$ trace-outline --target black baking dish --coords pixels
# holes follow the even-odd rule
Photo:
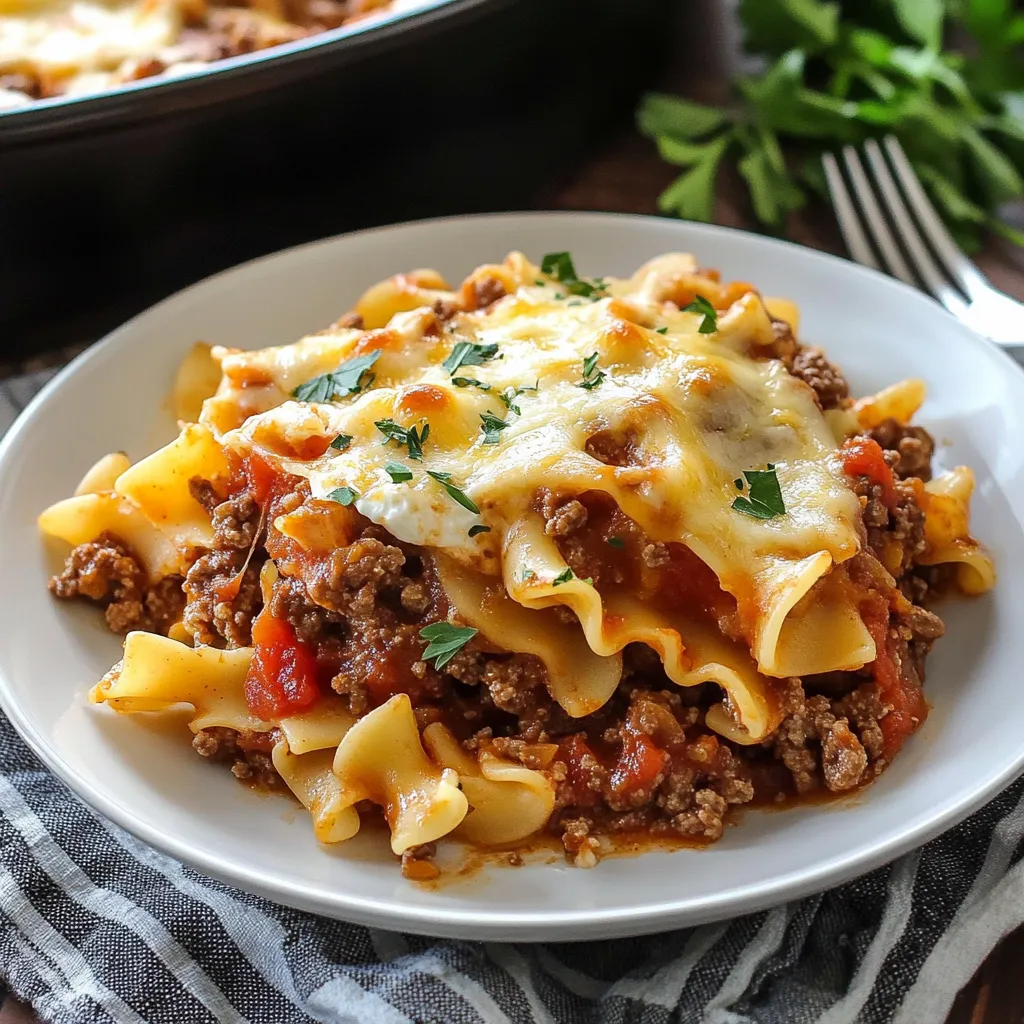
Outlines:
[[[255,255],[341,231],[415,217],[528,206],[600,136],[626,117],[637,94],[663,63],[672,40],[673,0],[441,0],[414,14],[357,31],[343,29],[220,63],[187,78],[146,80],[96,96],[45,102],[0,114],[0,321],[6,358],[91,340],[147,305],[194,280]]]

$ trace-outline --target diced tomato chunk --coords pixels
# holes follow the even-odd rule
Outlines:
[[[659,748],[645,734],[627,730],[623,748],[610,776],[610,784],[613,790],[621,794],[630,795],[643,791],[649,791],[655,786],[666,767],[669,759],[667,752]]]
[[[299,640],[292,625],[285,620],[272,617],[265,608],[257,617],[252,628],[254,652],[245,683],[245,695],[250,712],[267,722],[305,710],[318,699],[319,695],[316,651],[313,646]]]
[[[892,469],[885,460],[883,451],[875,440],[864,437],[856,437],[846,440],[840,452],[846,473],[852,476],[865,476],[873,483],[880,485],[882,489],[882,500],[890,509],[895,507],[897,499]]]
[[[875,680],[881,702],[892,709],[879,721],[883,739],[883,757],[888,761],[892,759],[906,740],[926,718],[928,709],[920,687],[900,674],[889,641],[889,608],[879,599],[869,602],[862,610],[864,622],[876,645],[876,659],[873,665]]]

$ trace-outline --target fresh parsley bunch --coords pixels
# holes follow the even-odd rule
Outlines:
[[[805,204],[809,189],[825,194],[820,152],[891,132],[898,138],[946,223],[965,249],[976,249],[986,227],[1021,245],[1024,237],[995,216],[1000,205],[1024,196],[1024,17],[1014,0],[740,0],[748,51],[765,56],[766,68],[761,75],[736,79],[736,104],[720,109],[663,94],[647,94],[636,113],[640,132],[654,140],[663,159],[686,170],[658,198],[661,211],[689,219],[712,220],[715,178],[723,160],[733,160],[749,189],[754,213],[763,224],[780,229],[787,214]],[[956,43],[957,51],[942,48],[945,40]]]

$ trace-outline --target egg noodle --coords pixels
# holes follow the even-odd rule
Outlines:
[[[289,789],[310,812],[318,841],[337,844],[359,832],[361,817],[382,811],[408,877],[431,878],[433,842],[449,835],[483,846],[523,844],[537,832],[560,835],[571,861],[589,867],[614,835],[718,839],[735,806],[863,785],[879,774],[928,713],[921,689],[924,656],[944,627],[925,605],[949,588],[976,595],[994,584],[992,560],[967,529],[973,475],[963,466],[931,479],[932,439],[910,421],[925,396],[921,381],[905,381],[857,402],[823,352],[797,342],[798,310],[741,282],[726,284],[686,254],[658,256],[627,279],[579,277],[569,253],[547,254],[539,267],[518,253],[477,269],[455,290],[433,271],[412,271],[373,286],[336,325],[291,344],[251,352],[196,344],[174,387],[180,436],[134,466],[122,455],[105,456],[70,497],[41,514],[40,529],[74,547],[53,592],[100,602],[113,629],[126,634],[123,660],[91,690],[91,700],[121,714],[191,706],[195,749],[250,781]]]

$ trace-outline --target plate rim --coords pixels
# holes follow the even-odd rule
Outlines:
[[[776,873],[770,879],[701,896],[631,907],[533,912],[488,911],[427,907],[363,897],[354,892],[332,891],[330,904],[311,886],[282,879],[267,880],[260,870],[221,860],[189,843],[188,839],[140,821],[125,807],[75,774],[64,758],[20,706],[4,667],[0,664],[0,706],[29,748],[79,799],[146,844],[214,878],[277,903],[363,925],[447,938],[518,941],[578,941],[582,928],[590,939],[646,934],[751,913],[833,887],[860,876],[920,846],[958,824],[998,794],[1024,772],[1024,741],[1014,759],[959,798],[948,798],[909,818],[903,827],[851,852],[821,862],[812,868]],[[415,220],[335,235],[263,255],[201,279],[144,310],[104,336],[57,372],[25,407],[0,442],[0,471],[50,396],[92,361],[104,358],[139,321],[195,291],[280,258],[370,236],[460,222],[490,222],[497,226],[509,221],[573,219],[612,226],[626,224],[679,228],[693,237],[727,235],[768,251],[781,247],[800,251],[805,257],[834,264],[840,274],[868,275],[875,283],[937,310],[958,328],[964,340],[1012,371],[1024,383],[1024,371],[1003,348],[974,333],[922,292],[876,271],[821,250],[735,228],[630,213],[543,211],[482,213]]]

